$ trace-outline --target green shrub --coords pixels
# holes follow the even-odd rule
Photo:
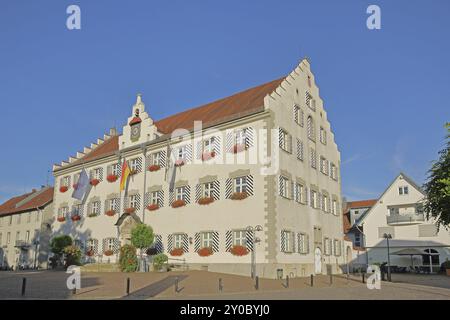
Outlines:
[[[72,239],[70,236],[66,235],[62,235],[60,236],[56,236],[51,240],[50,244],[51,250],[54,254],[58,256],[62,255],[63,252],[66,247],[72,245]]]
[[[133,228],[131,232],[131,242],[136,248],[143,249],[147,248],[151,246],[154,240],[154,238],[153,229],[149,226],[142,223],[140,223]]]
[[[155,270],[160,270],[164,264],[165,263],[169,260],[168,259],[167,255],[166,255],[162,253],[155,255],[153,258],[153,265]]]
[[[450,269],[450,260],[446,260],[446,261],[442,263],[442,265],[444,268],[445,269]]]
[[[66,256],[66,267],[70,266],[71,265],[80,265],[81,256],[82,254],[80,248],[74,245],[68,245],[70,246],[66,246],[63,251]]]
[[[119,262],[120,268],[122,272],[135,272],[137,268],[138,264],[138,262],[136,254],[136,249],[134,246],[130,245],[125,245],[121,247],[120,252]]]

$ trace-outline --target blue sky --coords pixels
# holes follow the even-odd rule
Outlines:
[[[2,135],[0,165],[0,201],[46,183],[46,178],[53,163],[58,163],[103,135],[113,125],[121,127],[129,114],[137,92],[141,92],[149,112],[155,120],[171,114],[277,78],[290,72],[302,57],[309,56],[341,154],[342,164],[341,169],[343,193],[349,199],[373,198],[379,195],[400,170],[422,184],[431,161],[435,159],[444,142],[444,122],[450,120],[450,58],[449,26],[450,2],[445,0],[423,1],[329,1],[221,0],[142,1],[72,0],[35,1],[1,0],[0,5],[0,127]],[[69,31],[66,27],[66,7],[75,3],[81,7],[82,30]],[[371,3],[381,6],[381,30],[369,31],[366,26],[366,9]]]

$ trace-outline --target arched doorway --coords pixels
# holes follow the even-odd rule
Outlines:
[[[320,248],[316,248],[315,251],[315,274],[321,274],[322,272],[322,253]]]
[[[119,234],[120,234],[119,238],[122,246],[126,244],[131,244],[131,233],[132,229],[139,223],[131,216],[126,216],[121,222],[119,228]]]
[[[423,266],[429,267],[430,272],[433,272],[433,268],[435,270],[439,270],[440,264],[439,253],[438,251],[434,249],[429,248],[424,250],[425,254],[423,255],[422,256],[422,262]]]

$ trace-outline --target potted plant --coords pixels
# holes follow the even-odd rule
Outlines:
[[[111,183],[115,182],[116,180],[117,182],[118,176],[116,175],[111,174],[107,176],[107,181]]]
[[[131,214],[135,212],[137,210],[135,209],[137,208],[132,207],[124,209],[124,212],[127,214]]]
[[[230,252],[232,254],[236,256],[242,256],[247,255],[249,251],[248,250],[246,247],[239,245],[235,245],[231,247]]]
[[[64,216],[59,216],[61,217],[57,217],[57,221],[60,222],[64,222],[66,220]]]
[[[109,210],[105,212],[106,215],[112,217],[110,216],[114,216],[116,214],[115,210]]]
[[[148,168],[149,171],[151,172],[158,171],[160,169],[160,165],[154,164],[152,166],[151,164]]]
[[[233,153],[235,153],[235,154],[243,151],[247,149],[246,148],[245,144],[235,144],[233,147]]]
[[[66,193],[64,192],[68,191],[68,187],[66,186],[61,186],[59,190],[60,190],[61,193]]]
[[[170,255],[175,256],[179,256],[183,255],[184,251],[183,248],[175,248],[170,251]]]
[[[153,258],[153,266],[155,271],[165,272],[168,270],[167,266],[164,268],[163,268],[166,263],[168,262],[168,258],[166,254],[161,253],[156,255]]]
[[[94,254],[94,250],[91,249],[86,251],[86,256],[92,257],[93,255],[94,257],[95,252]]]
[[[87,216],[90,217],[96,217],[97,215],[97,213],[95,212],[90,212],[90,214],[89,212]]]
[[[183,159],[180,159],[176,160],[174,165],[177,167],[180,167],[184,165],[185,163]]]
[[[71,216],[71,220],[75,222],[76,221],[82,220],[81,219],[80,215],[76,214],[75,214]]]
[[[216,154],[215,151],[210,151],[212,152],[204,152],[202,155],[202,160],[205,161],[215,157]]]
[[[104,250],[104,255],[107,256],[112,256],[114,254],[113,250],[106,250],[105,252]]]
[[[447,276],[450,276],[450,260],[446,260],[442,265],[445,270]]]
[[[100,180],[98,179],[94,179],[96,178],[90,180],[90,184],[95,187],[96,186],[100,183]]]
[[[159,209],[159,206],[156,202],[155,204],[151,204],[147,206],[147,210],[152,211]]]
[[[176,208],[181,207],[186,205],[185,201],[181,199],[179,200],[177,200],[172,203],[172,208]]]
[[[207,205],[213,202],[214,202],[214,198],[212,197],[203,197],[198,200],[198,204],[203,205]]]
[[[213,253],[213,252],[212,248],[208,247],[203,247],[205,248],[202,248],[197,251],[198,255],[202,257],[206,257],[212,255]]]
[[[242,200],[248,197],[248,194],[245,192],[236,192],[232,194],[231,197],[232,200]]]

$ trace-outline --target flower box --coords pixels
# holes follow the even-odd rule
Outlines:
[[[90,212],[87,216],[91,218],[91,217],[95,217],[99,214],[93,212],[91,214]]]
[[[105,212],[105,215],[110,216],[110,217],[115,215],[116,214],[115,210],[109,210]]]
[[[174,165],[177,167],[180,167],[184,165],[185,163],[183,159],[180,159],[176,160]]]
[[[248,250],[246,247],[239,245],[234,245],[236,246],[232,246],[230,250],[230,253],[236,256],[242,256],[247,255],[249,251]]]
[[[176,208],[181,207],[186,205],[186,202],[183,200],[177,200],[172,203],[172,208]]]
[[[90,182],[91,185],[94,186],[98,185],[100,182],[100,180],[98,179],[91,179]]]
[[[236,192],[232,194],[231,197],[232,200],[242,200],[248,197],[248,194],[245,192]]]
[[[198,255],[202,257],[206,257],[212,255],[213,253],[213,252],[212,248],[208,247],[203,247],[205,248],[202,248],[197,251]]]
[[[216,153],[213,151],[211,152],[204,152],[202,155],[202,160],[205,161],[215,157]]]
[[[74,183],[73,186],[73,187],[75,190],[78,189],[78,183]]]
[[[88,250],[87,252],[86,250],[86,255],[90,257],[94,256],[94,251],[92,250]]]
[[[76,221],[82,220],[81,219],[80,215],[72,215],[71,218],[71,220],[75,222]]]
[[[59,190],[60,190],[61,193],[66,193],[64,192],[68,191],[68,187],[66,186],[61,186]]]
[[[107,256],[112,256],[114,254],[113,250],[106,250],[105,252],[104,250],[104,255]]]
[[[157,204],[151,204],[147,206],[147,210],[152,211],[159,209],[159,205]]]
[[[153,164],[155,165],[150,165],[148,168],[149,171],[152,172],[157,171],[161,168],[160,165]]]
[[[59,222],[63,222],[67,219],[64,217],[57,217],[57,221]]]
[[[131,214],[135,212],[137,210],[135,209],[137,208],[132,207],[124,209],[124,212],[127,214]]]
[[[198,200],[198,204],[203,205],[207,205],[213,202],[214,202],[214,198],[212,197],[203,197]]]
[[[238,153],[246,150],[246,148],[245,144],[235,144],[233,147],[233,153]]]
[[[117,182],[118,176],[114,175],[110,174],[112,175],[108,175],[107,177],[107,181],[111,183],[115,182],[116,180]]]
[[[170,251],[170,255],[175,256],[179,256],[183,255],[184,251],[183,248],[175,248]]]

